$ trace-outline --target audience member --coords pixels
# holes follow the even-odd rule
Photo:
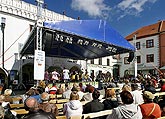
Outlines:
[[[151,92],[147,91],[144,91],[143,94],[144,104],[141,104],[140,106],[142,113],[144,119],[153,119],[161,117],[161,110],[159,105],[153,102],[154,96]]]
[[[155,92],[156,94],[156,90],[152,81],[150,80],[149,79],[144,87],[146,92],[147,91],[148,91],[154,94]]]
[[[142,119],[142,115],[141,110],[139,106],[133,103],[133,98],[132,94],[128,91],[122,91],[120,95],[121,97],[121,101],[122,99],[123,104],[120,105],[112,110],[112,114],[108,115],[107,118],[108,119]]]
[[[86,91],[89,91],[85,94],[84,95],[82,98],[82,101],[92,101],[93,99],[92,94],[95,89],[93,86],[89,85],[88,84]]]
[[[34,98],[28,98],[25,102],[25,107],[28,112],[29,110],[29,113],[24,117],[22,118],[25,119],[55,119],[55,116],[50,112],[44,112],[43,110],[39,109],[39,106],[37,100]]]
[[[13,103],[12,96],[11,98],[12,90],[10,89],[6,89],[4,92],[4,100],[3,101],[11,103]]]
[[[57,90],[56,94],[63,94],[64,90],[64,86],[63,86],[60,84]]]
[[[130,85],[125,85],[122,87],[122,91],[127,91],[131,92],[132,90]]]
[[[67,84],[66,86],[68,87],[65,87],[65,91],[63,92],[62,97],[66,99],[69,99],[70,97],[71,92],[72,92],[69,86]]]
[[[91,113],[94,112],[98,112],[104,110],[104,104],[98,101],[100,100],[98,99],[100,95],[100,92],[99,91],[95,89],[92,94],[93,100],[85,104],[83,108],[83,114]]]
[[[39,109],[41,109],[46,112],[50,112],[54,114],[54,116],[57,116],[58,114],[58,109],[55,103],[51,104],[50,102],[49,104],[49,94],[45,92],[44,91],[41,95],[42,103],[39,104]]]
[[[165,92],[165,79],[162,79],[161,82],[161,90],[159,91],[164,92]]]
[[[134,101],[134,104],[143,104],[144,102],[142,94],[142,91],[138,89],[138,85],[136,83],[132,83],[134,84],[131,84],[132,92],[131,93],[133,97]]]
[[[104,107],[105,110],[110,109],[116,108],[119,104],[117,99],[116,96],[115,90],[113,88],[111,89],[107,89],[105,95],[105,100],[103,101]]]
[[[80,89],[79,85],[73,85],[73,87],[71,91],[77,91],[77,92],[79,96],[79,100],[82,100],[82,98],[84,95],[84,94]]]
[[[81,117],[83,110],[82,104],[79,100],[79,96],[77,92],[75,91],[73,91],[70,95],[70,101],[64,104],[64,108],[63,111],[67,118],[68,119],[70,118],[68,117],[75,116],[79,116],[80,115]]]
[[[42,102],[39,92],[36,88],[33,88],[29,89],[29,90],[26,94],[29,96],[27,98],[31,97],[35,98],[38,102],[39,103],[41,103]]]
[[[57,88],[55,83],[52,84],[54,85],[50,88],[49,93],[50,94],[56,94]]]

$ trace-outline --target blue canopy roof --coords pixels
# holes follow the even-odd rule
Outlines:
[[[77,59],[92,59],[101,57],[114,55],[129,52],[135,51],[135,47],[132,45],[125,39],[115,30],[105,21],[101,20],[71,20],[67,21],[46,21],[44,22],[43,35],[43,51],[44,49],[46,53],[46,56],[57,57],[61,57]],[[22,55],[31,54],[33,54],[32,48],[35,49],[35,37],[36,30],[35,28],[29,39],[24,46],[23,50],[21,52]],[[33,38],[34,40],[31,39]]]

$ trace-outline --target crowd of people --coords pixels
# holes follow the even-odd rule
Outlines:
[[[154,77],[150,76],[139,76],[134,80],[123,79],[122,82],[110,81],[104,88],[105,92],[103,93],[94,86],[88,83],[85,85],[81,82],[77,83],[73,83],[73,86],[68,83],[59,84],[55,83],[48,83],[44,84],[44,81],[40,82],[39,86],[35,86],[30,88],[25,94],[19,96],[21,99],[19,103],[24,103],[24,108],[30,112],[21,118],[27,119],[34,119],[38,118],[45,119],[55,119],[59,115],[59,111],[56,103],[52,103],[52,101],[55,97],[52,98],[51,95],[61,94],[63,99],[68,99],[68,102],[64,103],[63,109],[63,113],[66,117],[68,119],[72,116],[80,116],[84,114],[106,110],[112,110],[112,113],[106,116],[98,117],[98,119],[143,119],[141,118],[148,119],[153,119],[158,118],[165,115],[165,96],[156,97],[154,94],[158,91],[155,89],[160,89],[159,93],[165,91],[165,80],[163,76],[158,79]],[[4,102],[9,102],[6,104],[10,104],[14,103],[12,99],[12,89],[6,89],[0,97],[0,102],[1,106],[0,117],[6,119],[8,117],[5,112]],[[86,100],[85,104],[81,103]],[[14,118],[18,118],[15,115]],[[115,88],[118,87],[118,89]]]

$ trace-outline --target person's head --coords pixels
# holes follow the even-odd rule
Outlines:
[[[107,89],[105,93],[105,98],[113,97],[117,97],[115,96],[116,94],[114,88],[110,89]]]
[[[30,90],[26,92],[26,95],[30,96],[35,95],[35,93],[34,89],[28,89]]]
[[[70,100],[79,100],[79,96],[77,92],[78,91],[72,91],[70,95]]]
[[[100,92],[99,91],[95,89],[92,94],[92,96],[94,100],[99,98],[100,96]]]
[[[80,87],[78,86],[72,86],[74,87],[70,90],[73,91],[78,91],[76,92],[80,91]]]
[[[134,83],[130,85],[132,86],[131,87],[133,91],[136,90],[138,90],[138,85],[135,83]]]
[[[122,91],[129,91],[130,92],[131,91],[131,87],[129,85],[125,85],[122,87]]]
[[[125,79],[125,84],[128,84],[129,82],[129,80],[127,79]]]
[[[152,93],[148,91],[144,91],[143,94],[143,98],[145,103],[149,103],[154,101],[153,100],[155,97],[153,93],[152,95]]]
[[[95,89],[93,86],[89,85],[88,90],[89,93],[93,93]]]
[[[132,104],[134,100],[133,101],[133,97],[132,94],[128,91],[122,91],[120,94],[121,99],[124,104]]]
[[[4,95],[9,96],[12,94],[12,90],[11,89],[7,89],[4,91]]]
[[[25,109],[29,111],[34,111],[38,109],[38,103],[36,99],[34,98],[30,98],[32,97],[29,98],[26,100],[24,106],[25,104]]]
[[[43,101],[49,101],[49,94],[45,92],[44,91],[41,95],[42,102]]]

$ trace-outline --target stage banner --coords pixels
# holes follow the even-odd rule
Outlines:
[[[35,50],[34,66],[34,80],[44,80],[45,65],[45,52],[40,50]]]

